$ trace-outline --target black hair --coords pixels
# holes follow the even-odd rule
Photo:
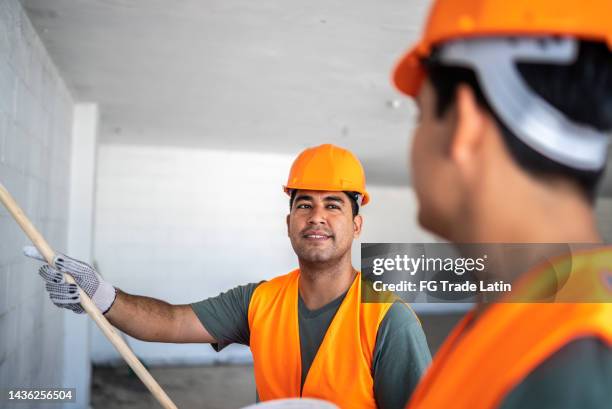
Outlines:
[[[349,197],[351,205],[353,218],[359,214],[359,206],[357,201],[359,196],[358,192],[345,191],[342,193],[344,193]],[[295,199],[298,189],[295,189],[291,190],[289,206],[290,210],[292,209],[293,203]]]
[[[576,123],[588,125],[600,131],[612,131],[612,53],[605,43],[580,41],[578,57],[572,64],[566,65],[523,63],[516,64],[520,74],[533,91]],[[556,162],[535,151],[515,136],[499,118],[483,93],[474,70],[462,67],[444,65],[437,60],[438,49],[423,63],[436,95],[436,115],[441,118],[455,101],[458,84],[466,84],[473,89],[478,104],[489,112],[498,124],[505,143],[515,161],[530,174],[537,176],[560,176],[574,180],[580,187],[585,196],[591,203],[594,199],[598,182],[604,173],[604,169],[593,171],[578,170]]]

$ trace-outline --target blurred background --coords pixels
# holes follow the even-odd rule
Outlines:
[[[363,209],[365,220],[362,242],[429,242],[437,240],[417,226],[415,201],[406,164],[415,107],[392,88],[389,78],[393,63],[417,36],[430,2],[423,0],[345,0],[331,1],[261,0],[0,0],[0,178],[55,249],[94,264],[108,281],[127,292],[160,298],[171,303],[188,303],[207,298],[232,287],[286,273],[298,265],[285,231],[288,200],[281,190],[294,157],[306,147],[330,142],[352,150],[363,162],[373,202]],[[0,387],[77,387],[77,401],[66,408],[151,407],[152,398],[89,319],[55,308],[48,299],[35,264],[20,255],[26,239],[4,208],[0,208]],[[125,337],[180,408],[235,408],[255,401],[249,349],[233,345],[217,355],[210,346],[146,343]],[[465,309],[437,304],[431,308],[416,305],[433,353]],[[609,174],[603,185],[597,207],[600,226],[608,242],[612,237],[612,184]],[[359,243],[355,243],[354,264],[359,267]]]

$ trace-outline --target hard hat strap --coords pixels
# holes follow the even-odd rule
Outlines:
[[[553,160],[575,169],[591,171],[600,170],[605,166],[609,134],[599,131],[592,127],[574,122],[542,98],[533,92],[521,76],[516,64],[517,62],[536,63],[569,64],[575,61],[578,53],[578,41],[573,38],[543,37],[491,37],[454,40],[444,44],[440,50],[439,59],[442,64],[463,66],[474,69],[484,93],[495,112],[509,129],[522,141],[536,151]]]
[[[362,207],[363,197],[365,197],[361,194],[357,192],[345,192],[351,196],[353,200],[357,203],[358,207]]]

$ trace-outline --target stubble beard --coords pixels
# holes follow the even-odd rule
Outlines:
[[[298,244],[296,243],[293,247],[296,254],[300,262],[316,265],[317,264],[327,264],[337,258],[334,247],[330,248],[318,248],[314,246],[308,246],[308,244]]]

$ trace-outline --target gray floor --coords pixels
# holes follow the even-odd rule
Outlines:
[[[149,368],[153,376],[180,409],[237,409],[255,402],[255,387],[252,366],[194,366],[192,367],[171,367]],[[146,388],[134,374],[126,367],[117,368],[95,367],[93,372],[92,391],[92,409],[154,409],[160,407]]]

